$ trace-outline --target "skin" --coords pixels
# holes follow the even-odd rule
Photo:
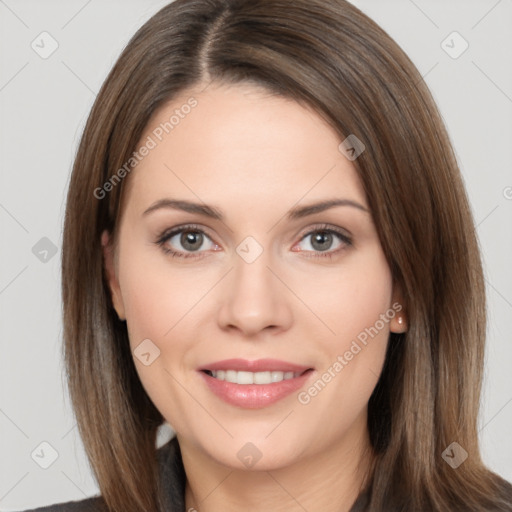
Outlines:
[[[193,94],[199,103],[129,174],[119,228],[119,240],[115,248],[107,231],[102,237],[106,267],[113,303],[119,317],[126,320],[132,352],[144,340],[149,338],[161,353],[148,367],[133,357],[144,389],[177,433],[187,477],[186,505],[202,512],[240,510],[263,511],[348,511],[358,495],[372,458],[366,424],[368,401],[383,366],[389,331],[404,332],[404,314],[395,316],[307,405],[299,403],[296,392],[262,409],[246,409],[227,404],[211,392],[196,369],[209,362],[236,357],[248,359],[275,358],[315,368],[303,390],[316,381],[351,345],[352,341],[401,298],[395,289],[354,164],[337,149],[342,139],[314,111],[252,85],[213,85],[191,89],[154,113],[141,142]],[[171,257],[155,242],[164,230],[189,223],[197,224],[206,234],[193,251],[182,246],[179,233],[165,243],[168,248],[197,257]],[[146,209],[162,198],[182,199],[216,206],[224,215],[223,221],[165,207],[143,216]],[[289,209],[335,198],[350,199],[367,210],[345,205],[294,220],[285,218]],[[323,223],[341,230],[353,240],[350,246],[334,235],[320,250],[314,240]],[[256,260],[248,264],[235,249],[249,235],[264,249]],[[252,468],[245,467],[236,454],[249,441],[263,454]]]

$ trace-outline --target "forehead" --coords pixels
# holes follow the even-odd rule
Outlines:
[[[364,202],[364,194],[354,166],[338,148],[343,139],[316,112],[290,99],[274,95],[258,87],[246,84],[209,86],[204,91],[190,90],[164,105],[152,116],[137,147],[146,146],[150,148],[131,173],[126,197],[127,205],[140,211],[151,202],[166,196],[177,196],[219,204],[243,204],[248,208],[271,208],[282,203],[290,207],[303,198],[310,200],[341,196]]]

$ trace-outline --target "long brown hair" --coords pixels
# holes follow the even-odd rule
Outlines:
[[[105,191],[104,184],[129,161],[151,116],[158,108],[195,84],[213,81],[232,84],[250,82],[315,109],[340,136],[340,141],[353,133],[367,148],[354,162],[369,203],[382,246],[396,284],[402,289],[410,328],[405,335],[391,334],[384,370],[369,403],[368,430],[377,455],[370,480],[368,511],[511,511],[512,486],[484,466],[480,458],[477,426],[486,328],[484,284],[474,224],[456,160],[445,128],[429,91],[414,65],[390,36],[354,6],[343,0],[178,0],[163,8],[138,30],[117,61],[97,97],[80,142],[70,182],[65,217],[62,256],[64,351],[71,399],[84,445],[103,497],[111,512],[161,510],[155,450],[157,428],[165,421],[141,385],[130,352],[126,324],[116,317],[104,273],[100,237],[104,229],[117,234],[121,200],[128,176]],[[455,441],[468,453],[468,458],[455,470],[441,455]]]

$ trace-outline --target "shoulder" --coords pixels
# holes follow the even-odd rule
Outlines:
[[[157,457],[159,468],[162,487],[164,491],[164,497],[167,508],[172,509],[176,508],[181,510],[185,508],[184,499],[184,493],[186,478],[182,461],[180,448],[176,436],[175,436],[157,450]],[[101,496],[96,496],[77,501],[65,502],[39,508],[21,511],[19,512],[107,512],[108,509],[104,500]]]
[[[66,502],[39,508],[27,510],[22,512],[97,512],[106,510],[104,500],[100,497],[93,497],[82,500]]]

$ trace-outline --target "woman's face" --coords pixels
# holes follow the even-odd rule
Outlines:
[[[367,440],[366,420],[367,404],[383,366],[389,331],[400,331],[391,277],[361,185],[352,162],[339,148],[342,139],[315,113],[290,100],[269,95],[254,86],[210,86],[202,92],[190,91],[159,110],[152,118],[139,144],[141,160],[129,174],[116,255],[104,248],[114,306],[121,318],[126,318],[131,348],[139,377],[151,400],[178,434],[181,445],[228,467],[279,468],[326,452],[348,453]],[[311,206],[329,201],[341,201],[329,208]]]

